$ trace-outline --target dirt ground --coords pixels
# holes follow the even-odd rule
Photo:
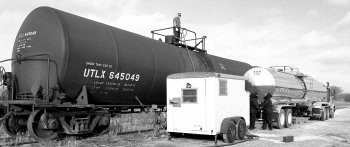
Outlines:
[[[260,138],[252,141],[248,141],[234,145],[234,146],[239,147],[241,146],[244,147],[250,146],[255,147],[257,146],[262,147],[267,147],[282,146],[287,147],[304,146],[308,147],[325,146],[350,146],[350,108],[344,108],[336,111],[335,118],[326,121],[310,120],[308,123],[300,125],[295,125],[290,128],[286,129],[274,129],[273,131],[265,130],[254,130],[249,132],[253,134],[260,136]],[[165,139],[147,142],[142,146],[210,146],[214,145],[214,141],[209,139],[193,139],[184,137],[186,138],[176,138],[169,141]],[[284,136],[294,136],[294,142],[286,143],[282,142]],[[223,145],[223,141],[219,141],[218,144]]]
[[[290,128],[286,129],[274,129],[273,131],[257,129],[249,132],[260,137],[258,139],[247,141],[233,145],[237,147],[257,147],[255,146],[264,147],[276,147],[282,146],[287,147],[304,146],[308,147],[329,146],[350,146],[350,107],[336,110],[335,117],[326,121],[310,120],[308,123],[300,125],[294,125]],[[148,132],[121,134],[114,134],[110,133],[102,136],[83,138],[85,137],[67,137],[67,138],[55,141],[43,142],[33,144],[21,145],[24,146],[68,146],[72,147],[83,146],[102,146],[106,147],[123,146],[167,147],[198,146],[214,146],[214,137],[210,136],[186,135],[179,138],[173,138],[169,141],[165,132],[158,134],[149,130]],[[286,143],[282,142],[283,136],[294,136],[294,142]],[[222,140],[218,140],[218,145],[225,145]],[[1,132],[1,137],[4,137]]]

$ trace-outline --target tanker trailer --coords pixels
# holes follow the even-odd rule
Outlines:
[[[75,134],[83,134],[90,133],[101,134],[108,130],[111,109],[118,111],[123,108],[146,107],[153,105],[166,106],[166,76],[173,73],[195,71],[202,72],[215,72],[241,76],[252,67],[245,63],[213,56],[197,49],[189,50],[187,46],[181,46],[162,42],[71,14],[48,7],[41,7],[32,11],[26,18],[20,28],[14,44],[12,58],[4,61],[12,61],[12,72],[1,72],[2,78],[9,92],[9,96],[5,103],[10,111],[4,118],[5,130],[8,134],[13,135],[29,130],[30,134],[38,139],[48,139],[55,138],[58,133]]]
[[[247,78],[245,90],[248,91],[257,93],[260,102],[262,102],[264,96],[268,93],[272,94],[273,112],[273,123],[277,128],[290,127],[292,123],[292,117],[301,117],[306,116],[316,118],[323,120],[334,117],[335,106],[330,93],[330,88],[328,82],[325,86],[311,77],[299,72],[298,68],[294,68],[287,66],[272,66],[274,67],[267,68],[255,67],[246,72],[244,76]]]

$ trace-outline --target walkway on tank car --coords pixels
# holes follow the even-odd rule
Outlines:
[[[173,27],[167,27],[169,28],[165,28],[154,30],[151,31],[152,35],[152,39],[155,39],[155,35],[158,35],[164,37],[165,43],[171,44],[175,46],[183,48],[197,52],[206,53],[207,53],[207,50],[205,48],[205,39],[208,37],[204,36],[197,38],[197,33],[193,31],[186,28],[180,28],[180,38],[179,38],[174,35],[164,34],[164,32],[173,29]],[[190,36],[189,39],[185,37],[188,37],[188,35]],[[161,40],[163,39],[159,38],[160,41],[163,41]],[[187,33],[189,32],[190,34]],[[191,44],[193,45],[188,45]]]

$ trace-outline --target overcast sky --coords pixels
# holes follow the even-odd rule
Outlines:
[[[182,12],[182,26],[195,31],[201,35],[207,35],[207,47],[208,53],[230,59],[242,61],[255,66],[269,67],[275,65],[287,65],[299,68],[301,72],[313,77],[317,80],[324,83],[328,81],[333,85],[342,87],[346,93],[350,91],[350,0],[214,0],[108,0],[0,0],[0,60],[10,58],[14,41],[18,30],[25,17],[34,9],[40,6],[48,6],[107,24],[145,36],[151,37],[150,30],[172,26],[172,19],[178,12]],[[7,63],[7,69],[11,69]]]

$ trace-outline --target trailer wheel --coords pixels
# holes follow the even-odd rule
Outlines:
[[[239,140],[243,140],[246,134],[246,129],[247,129],[245,120],[244,119],[240,119],[237,125],[237,137]]]
[[[284,109],[281,109],[277,119],[277,127],[278,129],[282,129],[284,127],[285,123],[285,113]]]
[[[227,123],[227,129],[225,133],[223,133],[223,141],[226,143],[233,143],[235,139],[236,129],[235,124],[231,121]]]
[[[321,121],[325,121],[326,117],[326,116],[325,112],[326,114],[325,110],[322,110],[321,115],[321,119],[320,117]]]
[[[287,128],[289,128],[292,124],[292,110],[290,109],[286,109],[285,116],[285,123],[284,127]]]

